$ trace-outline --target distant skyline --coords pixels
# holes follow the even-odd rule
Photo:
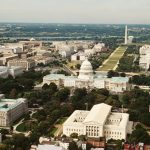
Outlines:
[[[149,13],[150,15],[150,0],[1,0],[0,5],[0,22],[8,22],[41,23],[74,23],[89,24],[87,23],[94,24],[150,24]]]

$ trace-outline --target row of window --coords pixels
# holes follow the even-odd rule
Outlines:
[[[87,129],[86,130],[86,131],[93,132],[94,131],[95,132],[99,132],[99,130],[95,130],[91,129],[93,130]]]
[[[121,136],[111,135],[112,136],[108,135],[104,135],[106,136],[107,139],[107,137],[112,138],[118,139],[122,139],[122,137]]]
[[[123,133],[119,132],[107,131],[103,132],[106,134],[112,134],[121,135]]]
[[[89,136],[95,136],[93,137],[99,136],[99,134],[94,132],[95,133],[91,132],[86,132],[86,135]]]
[[[111,122],[120,122],[121,119],[113,120],[109,119],[108,121]]]
[[[95,126],[86,126],[86,129],[95,129],[95,128],[99,129],[99,127]]]
[[[66,130],[68,131],[77,132],[83,132],[83,129],[71,129],[67,128]]]

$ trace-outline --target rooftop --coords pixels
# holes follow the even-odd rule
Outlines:
[[[65,75],[63,74],[51,74],[44,76],[44,78],[42,79],[53,80],[64,79],[65,77]]]
[[[7,111],[12,109],[24,102],[27,100],[23,98],[19,98],[17,99],[0,99],[0,111]]]
[[[120,83],[125,82],[125,83],[129,81],[129,78],[127,77],[112,77],[111,80],[111,82],[115,82]]]
[[[79,110],[75,110],[77,111],[74,111],[70,117],[66,120],[64,124],[66,125],[70,125],[70,122],[72,125],[72,122],[74,126],[77,125],[83,124],[82,123],[86,117],[88,115],[89,111]]]
[[[129,114],[125,113],[111,113],[110,116],[109,116],[105,126],[109,127],[107,126],[111,127],[110,126],[112,127],[113,126],[123,127],[121,128],[127,127],[124,125],[127,125],[129,117]]]
[[[107,117],[111,111],[112,106],[102,103],[100,104],[94,105],[89,113],[85,119],[83,123],[93,122],[97,123],[101,125],[104,125],[106,121]]]
[[[53,145],[38,145],[38,149],[36,150],[64,150],[62,147]]]

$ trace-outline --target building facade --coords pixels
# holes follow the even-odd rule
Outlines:
[[[14,121],[16,120],[28,111],[28,107],[27,100],[23,98],[18,98],[20,99],[0,99],[0,126],[5,126],[3,127],[11,126]]]
[[[0,66],[0,77],[2,78],[6,78],[10,75],[14,78],[17,76],[22,74],[23,72],[23,68],[19,66],[13,66],[9,67],[5,66]]]
[[[85,88],[89,89],[98,88],[98,89],[105,88],[111,91],[112,92],[118,93],[122,93],[124,91],[130,90],[130,84],[128,83],[129,79],[128,77],[117,77],[107,78],[106,75],[98,74],[94,74],[91,63],[86,59],[82,64],[80,69],[79,74],[78,76],[66,76],[62,74],[51,74],[43,77],[43,83],[36,86],[43,86],[44,84],[48,84],[48,85],[53,82],[54,83],[59,87],[64,86],[64,87],[77,88]]]
[[[32,59],[16,59],[8,61],[7,65],[8,67],[15,66],[21,66],[24,70],[28,70],[35,67],[35,61]]]
[[[107,140],[112,138],[117,140],[117,139],[121,140],[122,139],[126,140],[127,134],[132,132],[131,129],[128,128],[129,120],[129,114],[125,113],[115,113],[111,112],[111,106],[103,103],[95,105],[94,105],[90,111],[77,110],[73,112],[73,113],[66,121],[63,125],[63,134],[67,135],[65,136],[69,136],[73,133],[77,133],[79,135],[85,135],[88,137],[97,138],[101,137],[105,137],[106,139]]]
[[[141,47],[139,51],[140,53],[140,58],[139,63],[140,67],[146,70],[148,70],[150,66],[150,45],[145,45]]]

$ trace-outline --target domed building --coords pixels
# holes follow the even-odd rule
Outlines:
[[[106,74],[101,73],[97,74],[94,74],[94,73],[91,63],[90,63],[87,58],[82,64],[79,71],[79,75],[77,76],[66,76],[63,74],[53,74],[47,75],[43,77],[43,83],[39,85],[38,85],[34,88],[39,88],[39,87],[44,85],[45,84],[49,84],[53,82],[54,83],[59,87],[80,88],[85,88],[89,89],[98,88],[98,89],[105,88],[111,91],[116,93],[120,93],[124,91],[129,89],[130,87],[128,83],[129,78],[127,77],[117,77],[107,78]]]
[[[90,80],[94,78],[93,69],[91,64],[88,60],[87,58],[82,64],[80,69],[78,79],[85,80]]]

